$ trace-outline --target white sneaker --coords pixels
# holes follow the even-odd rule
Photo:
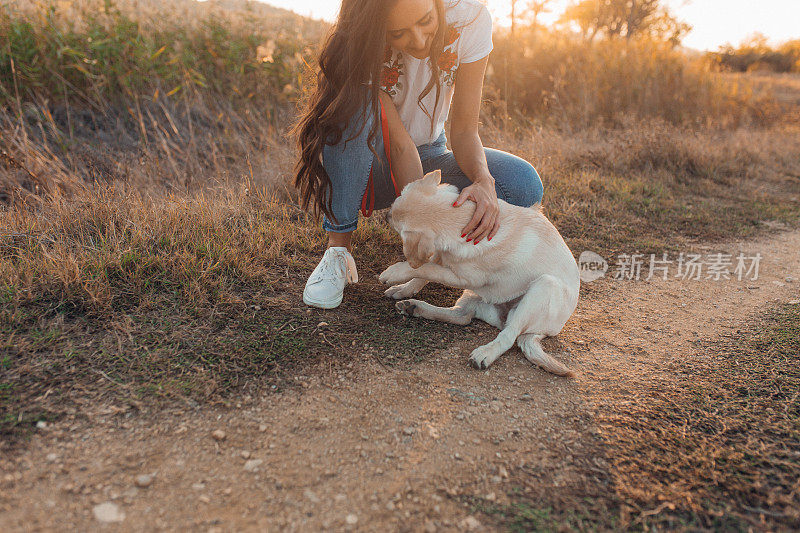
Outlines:
[[[342,300],[344,287],[348,283],[354,283],[358,281],[358,275],[354,259],[346,247],[330,247],[326,251],[320,262],[310,276],[303,292],[303,302],[310,306],[326,309],[338,308]]]

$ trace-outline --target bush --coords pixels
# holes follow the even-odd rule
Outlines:
[[[196,3],[185,0],[163,5],[152,2],[86,0],[72,3],[0,10],[0,105],[29,101],[74,99],[80,106],[90,103],[100,110],[127,98],[147,99],[209,91],[232,101],[253,100],[270,109],[280,102],[291,102],[301,85],[304,64],[314,65],[313,43],[318,43],[326,25],[254,2]],[[520,28],[513,38],[504,30],[496,32],[486,93],[493,102],[505,101],[523,115],[570,127],[583,127],[600,122],[617,122],[620,116],[657,117],[676,124],[691,123],[734,125],[756,118],[765,119],[764,102],[756,101],[748,89],[720,80],[702,60],[692,60],[669,44],[646,39],[586,41],[568,33],[548,32],[538,27]]]
[[[565,33],[545,32],[539,28],[535,34],[531,28],[519,31],[513,38],[507,34],[495,35],[495,50],[490,59],[492,92],[487,93],[494,101],[507,100],[508,106],[523,115],[565,127],[584,127],[599,123],[619,124],[625,116],[663,119],[674,124],[734,126],[749,122],[775,119],[768,102],[757,99],[747,86],[721,79],[702,59],[693,59],[668,44],[647,39],[587,41]]]
[[[233,99],[253,99],[272,102],[285,99],[297,89],[298,65],[304,61],[303,53],[309,54],[299,23],[294,20],[289,27],[297,31],[276,31],[272,24],[257,24],[266,14],[251,13],[246,24],[236,24],[229,11],[213,11],[213,5],[195,9],[189,19],[175,16],[183,1],[172,7],[176,12],[169,15],[160,10],[149,14],[136,3],[129,6],[93,0],[65,8],[53,3],[26,10],[0,7],[0,106],[18,100],[35,101],[39,98],[69,99],[86,104],[86,100],[100,109],[125,97],[172,95],[197,89],[208,89]]]
[[[729,71],[744,72],[762,71],[781,73],[800,72],[800,40],[788,41],[775,48],[771,47],[767,42],[766,38],[760,35],[756,35],[735,48],[729,45],[721,48],[719,52],[709,54],[710,59],[721,68]]]

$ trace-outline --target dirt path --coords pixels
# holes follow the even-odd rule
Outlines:
[[[230,531],[276,529],[307,531],[329,529],[442,531],[492,528],[470,513],[464,499],[474,496],[503,504],[510,473],[522,466],[538,475],[542,486],[556,491],[586,483],[602,483],[608,467],[602,458],[602,428],[596,424],[597,409],[613,409],[614,403],[645,398],[638,392],[673,377],[665,370],[671,360],[695,354],[694,340],[734,333],[749,315],[776,303],[800,298],[800,273],[800,231],[790,231],[751,242],[688,247],[691,252],[762,253],[758,281],[616,281],[607,278],[587,285],[577,312],[559,337],[544,345],[579,373],[574,380],[559,379],[530,366],[516,350],[505,355],[487,372],[478,372],[466,364],[470,349],[494,333],[487,325],[478,336],[430,355],[427,361],[399,369],[383,366],[368,356],[345,374],[320,369],[288,392],[248,398],[230,409],[190,408],[151,415],[120,414],[110,405],[87,417],[68,419],[37,431],[24,453],[0,460],[0,530],[92,530],[98,527],[97,513],[107,512],[105,529]],[[224,440],[211,436],[215,429],[224,432]]]

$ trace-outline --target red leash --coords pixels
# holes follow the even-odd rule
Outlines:
[[[381,125],[385,152],[389,166],[390,177],[395,191],[395,197],[400,195],[391,167],[390,146],[388,122],[382,103],[379,100],[381,119]],[[371,166],[367,185],[363,198],[362,196],[361,212],[365,217],[369,217],[373,214],[375,199],[373,177],[373,170]]]

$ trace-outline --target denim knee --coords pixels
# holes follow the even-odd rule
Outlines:
[[[532,165],[526,161],[519,159],[511,172],[513,177],[507,183],[503,183],[503,188],[507,193],[507,201],[514,205],[525,207],[529,207],[542,201],[543,195],[543,185],[540,177],[538,173]]]
[[[543,195],[543,184],[541,178],[535,168],[531,164],[527,164],[527,169],[525,181],[526,185],[521,188],[523,197],[524,197],[520,204],[520,205],[531,206],[542,201]]]

